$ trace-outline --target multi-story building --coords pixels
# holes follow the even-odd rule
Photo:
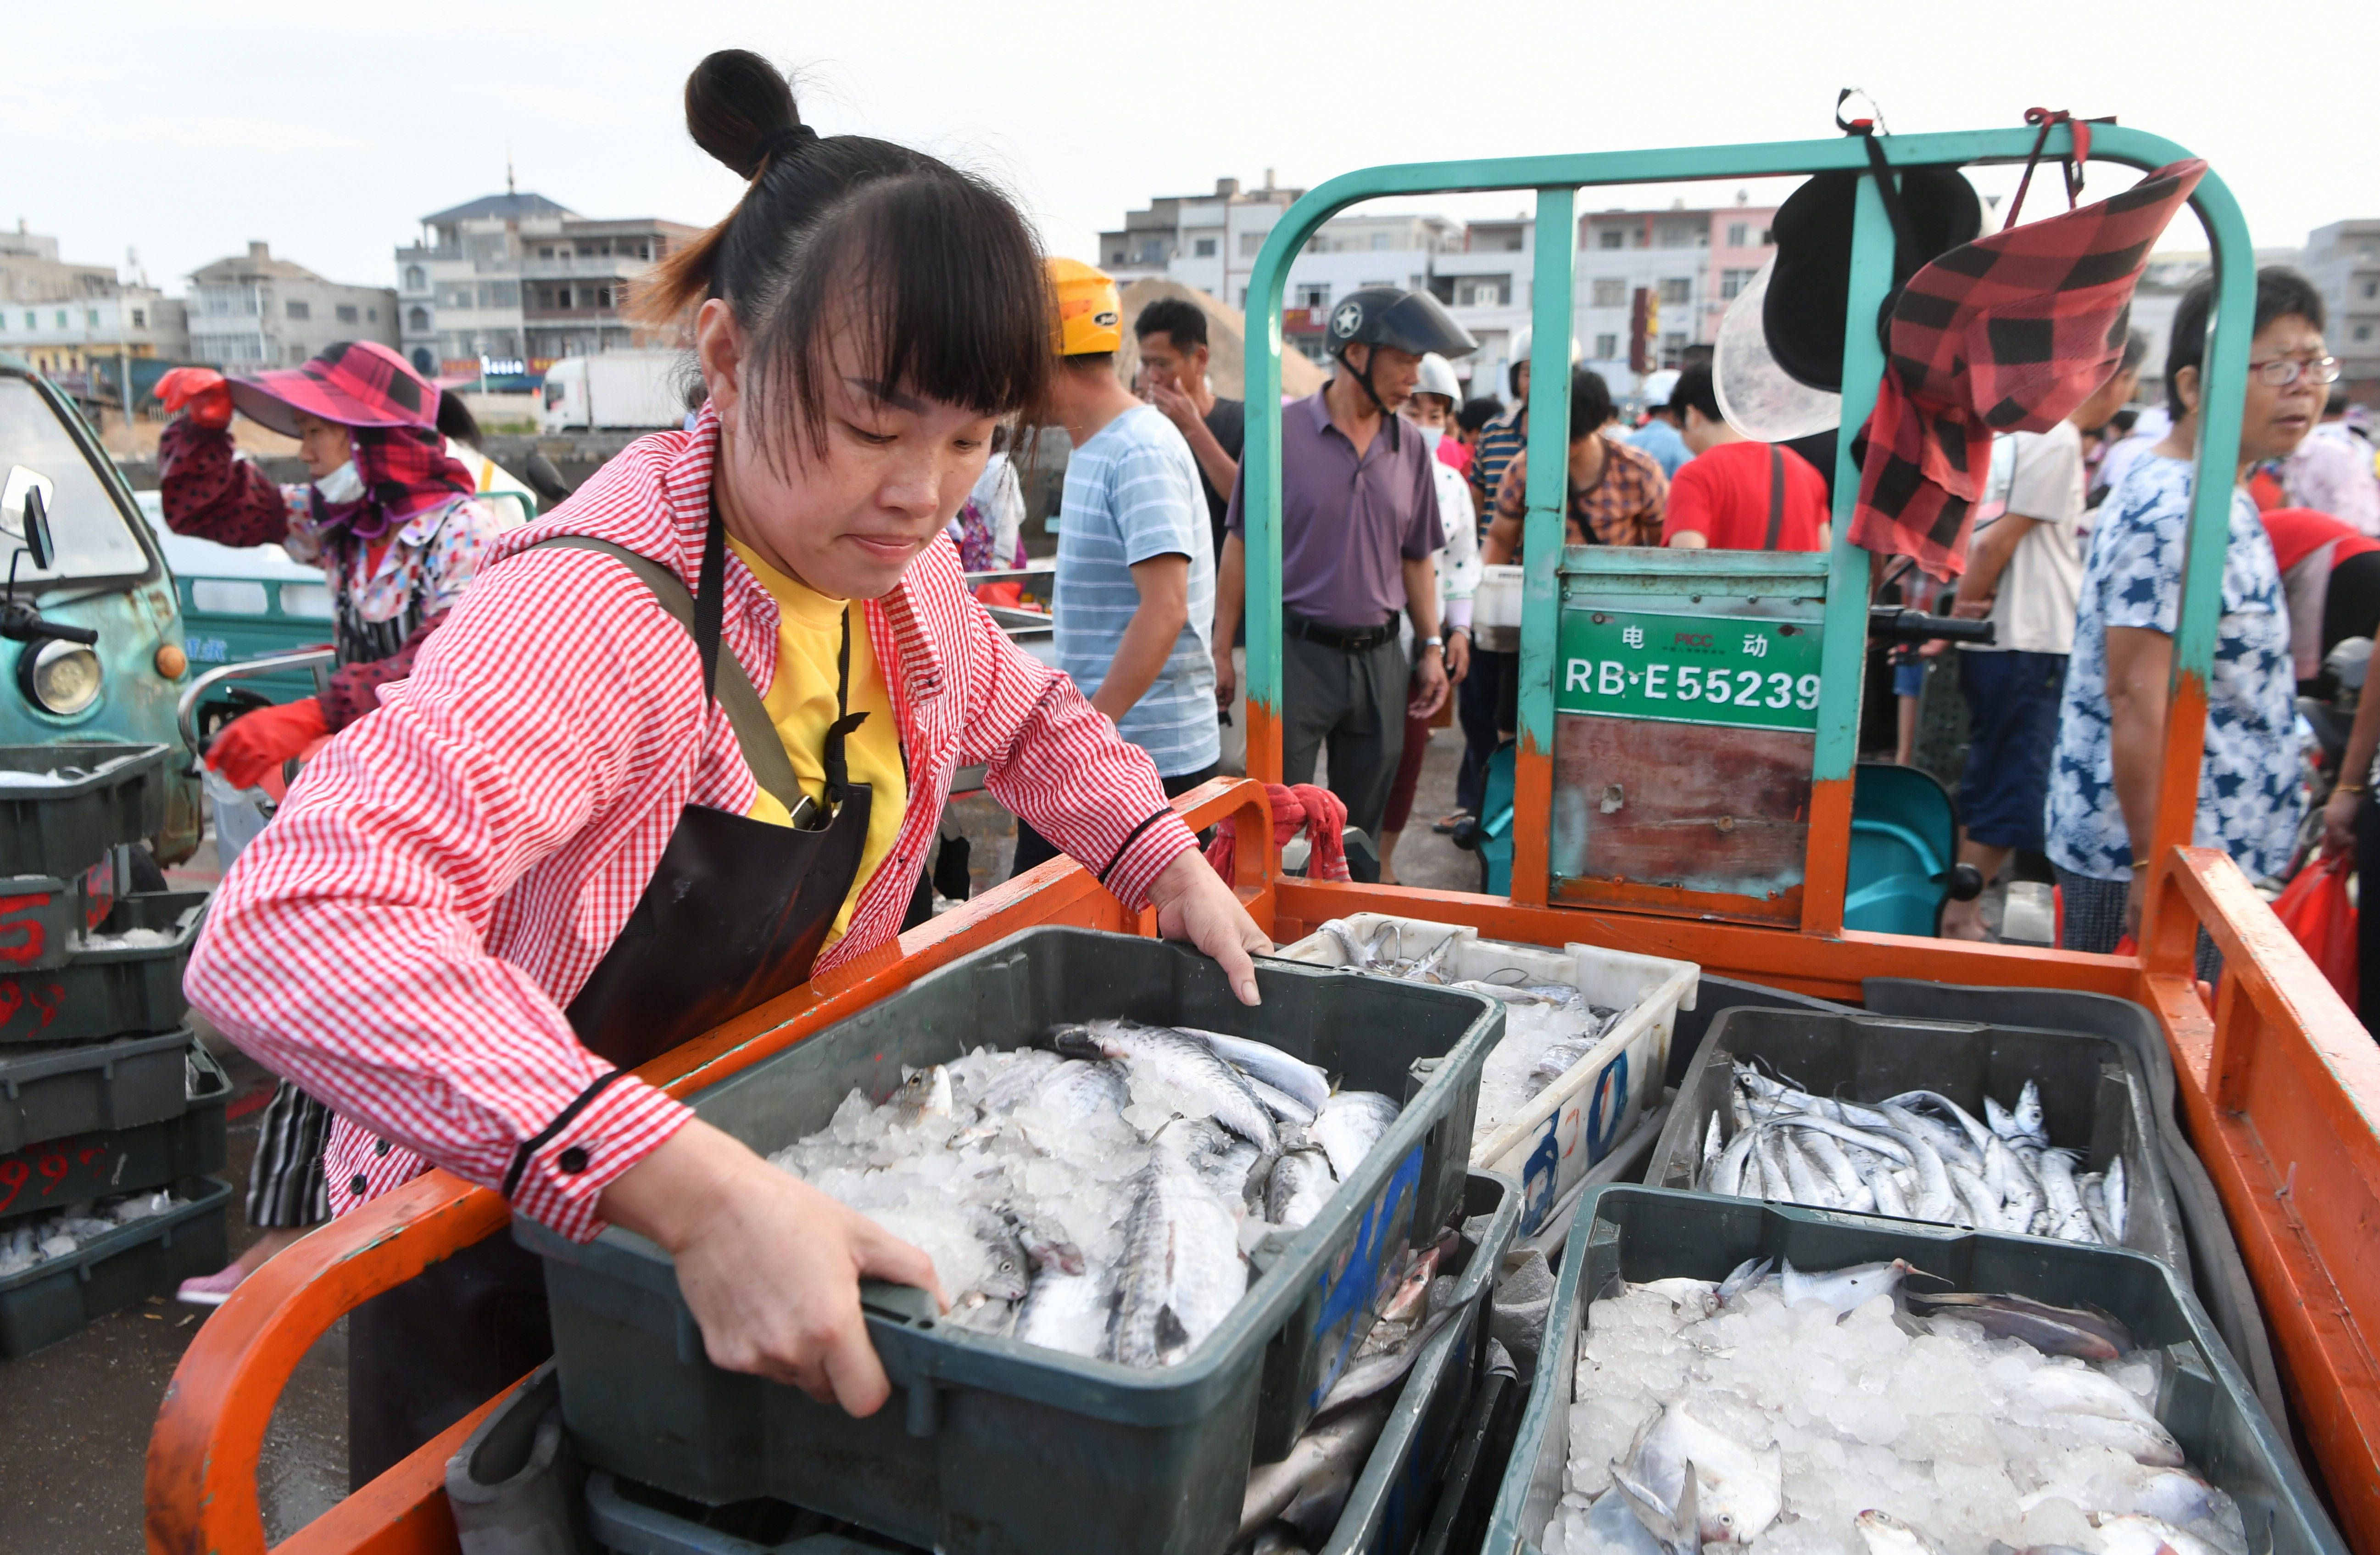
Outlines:
[[[1432,291],[1479,342],[1479,348],[1456,368],[1478,394],[1508,395],[1512,341],[1531,319],[1535,223],[1527,214],[1461,225],[1437,215],[1376,215],[1357,213],[1326,222],[1292,262],[1284,295],[1284,334],[1318,360],[1331,302],[1362,285],[1389,285]],[[1741,196],[1731,208],[1604,212],[1580,220],[1573,317],[1585,358],[1624,400],[1635,387],[1628,344],[1636,290],[1646,289],[1658,303],[1658,365],[1677,366],[1691,346],[1714,341],[1726,308],[1771,254],[1772,207],[1755,207]],[[1220,179],[1213,196],[1166,197],[1127,215],[1123,229],[1102,234],[1100,261],[1122,281],[1160,273],[1244,310],[1254,262],[1281,213],[1304,190],[1275,188],[1269,173],[1265,188],[1243,194],[1234,179]]]
[[[423,217],[421,241],[395,250],[404,352],[424,374],[471,374],[532,383],[555,358],[664,343],[628,321],[625,311],[632,284],[674,247],[700,236],[698,228],[651,218],[592,221],[535,193],[506,192]]]
[[[120,358],[185,359],[190,354],[183,303],[145,284],[121,281],[114,267],[61,261],[56,237],[26,232],[21,223],[17,233],[0,234],[0,347],[26,358],[38,371],[65,378],[86,373],[93,362]]]
[[[267,242],[254,241],[244,255],[221,259],[190,273],[187,309],[191,355],[200,361],[234,370],[295,365],[338,341],[372,340],[394,347],[397,343],[396,298],[391,289],[334,283],[290,261],[273,257]]]
[[[2341,382],[2357,403],[2380,409],[2380,218],[2336,222],[2310,233],[2304,251],[2303,269],[2325,298],[2329,317],[2325,343],[2342,365]]]

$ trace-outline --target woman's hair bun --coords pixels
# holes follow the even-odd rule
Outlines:
[[[704,58],[689,75],[684,92],[688,134],[704,150],[747,180],[759,173],[770,139],[800,124],[792,90],[785,77],[767,60],[748,50],[732,49],[714,52]]]

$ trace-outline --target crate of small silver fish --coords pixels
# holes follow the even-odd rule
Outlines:
[[[2078,1243],[2127,1246],[2188,1272],[2178,1211],[2155,1145],[2151,1090],[2135,1057],[2121,1043],[2098,1037],[2027,1028],[1880,1016],[1738,1007],[1715,1020],[1681,1090],[1644,1180],[1652,1184]]]
[[[709,1505],[769,1496],[953,1555],[1093,1549],[1130,1555],[1217,1555],[1231,1539],[1251,1464],[1281,1458],[1347,1373],[1419,1246],[1462,1209],[1478,1075],[1504,1027],[1504,1004],[1481,994],[1259,963],[1260,1007],[1240,1006],[1214,963],[1177,944],[1065,928],[1038,928],[969,956],[690,1099],[697,1113],[929,1254],[952,1309],[937,1315],[921,1293],[886,1286],[864,1292],[870,1337],[896,1390],[883,1412],[857,1421],[790,1388],[714,1369],[661,1250],[615,1227],[584,1246],[518,1221],[514,1234],[545,1257],[565,1416],[579,1455],[594,1466]]]
[[[0,747],[0,875],[48,875],[72,878],[97,863],[112,847],[141,841],[164,830],[170,777],[166,745],[82,744]]]
[[[1604,1185],[1583,1200],[1554,1298],[1541,1366],[1483,1549],[1489,1555],[1700,1555],[1716,1544],[1779,1555],[2334,1555],[2347,1548],[2187,1285],[2165,1264],[2120,1249],[1847,1218],[1836,1213],[1624,1185]]]
[[[1472,1163],[1520,1180],[1526,1195],[1521,1235],[1533,1235],[1546,1225],[1561,1198],[1641,1125],[1660,1099],[1677,1012],[1694,1007],[1700,972],[1694,964],[1572,942],[1559,950],[1481,939],[1474,928],[1366,913],[1327,921],[1313,934],[1280,951],[1281,957],[1425,983],[1472,989],[1508,1003],[1508,1031],[1485,1065],[1474,1126]]]

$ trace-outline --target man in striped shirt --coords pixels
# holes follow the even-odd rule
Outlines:
[[[1215,555],[1197,464],[1183,434],[1162,412],[1133,396],[1116,374],[1114,358],[1121,342],[1120,296],[1108,275],[1075,261],[1059,259],[1050,264],[1061,305],[1061,368],[1051,390],[1052,407],[1073,447],[1061,504],[1054,608],[1059,664],[1126,740],[1148,752],[1169,795],[1178,795],[1214,776],[1220,752],[1209,637],[1214,616]],[[1058,849],[1019,820],[1014,873],[1056,856]]]

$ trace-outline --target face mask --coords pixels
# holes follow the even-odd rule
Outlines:
[[[365,495],[366,488],[354,462],[350,459],[314,482],[315,489],[325,502],[334,505],[343,505],[358,501]]]
[[[1444,427],[1418,426],[1415,430],[1424,442],[1426,449],[1434,454],[1444,436]]]

